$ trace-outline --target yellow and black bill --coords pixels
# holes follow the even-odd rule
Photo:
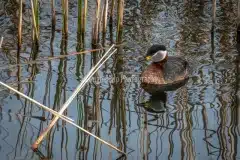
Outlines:
[[[145,59],[146,60],[148,61],[151,60],[152,56],[146,56]]]

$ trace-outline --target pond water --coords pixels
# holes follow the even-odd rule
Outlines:
[[[123,45],[118,50],[103,66],[94,77],[101,79],[100,83],[90,82],[77,96],[64,113],[73,119],[76,123],[126,152],[129,159],[240,159],[240,140],[239,71],[239,59],[236,47],[237,9],[237,1],[217,1],[215,32],[211,33],[212,21],[212,1],[206,1],[195,2],[189,1],[139,0],[127,0],[125,4],[124,19]],[[14,0],[0,0],[0,36],[4,36],[3,47],[0,51],[0,80],[12,86],[41,103],[58,111],[93,65],[103,56],[104,51],[90,53],[42,62],[35,64],[26,64],[28,60],[38,59],[54,55],[69,54],[81,50],[88,50],[92,49],[91,40],[92,16],[94,16],[95,1],[90,1],[86,34],[84,44],[79,45],[77,37],[77,1],[69,1],[69,34],[67,40],[62,40],[62,20],[61,1],[56,1],[56,10],[57,18],[56,31],[52,35],[51,22],[51,6],[49,1],[44,0],[40,1],[40,43],[38,52],[32,47],[31,30],[31,8],[27,2],[24,9],[23,32],[23,41],[20,58],[20,63],[25,63],[19,67],[15,65],[18,61],[17,56],[17,22],[18,8]],[[68,160],[79,159],[116,159],[122,155],[60,119],[41,144],[37,153],[32,151],[31,146],[45,127],[49,124],[52,115],[25,99],[6,89],[1,86],[0,97],[0,150],[1,160],[40,159]],[[147,65],[139,60],[146,51],[153,44],[165,44],[170,55],[180,55],[185,57],[189,62],[191,69],[191,76],[186,85],[174,91],[168,92],[155,103],[147,103],[151,97],[141,89],[140,84],[137,78]],[[108,47],[116,38],[116,27],[114,22],[113,29],[108,28],[105,43]],[[151,112],[138,105],[141,103],[148,104],[150,108],[160,109],[160,113]],[[45,116],[48,120],[42,121],[32,116]],[[123,81],[110,81],[109,78],[119,78],[124,77]]]

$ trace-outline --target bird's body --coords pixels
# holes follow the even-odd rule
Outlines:
[[[141,87],[147,92],[151,94],[155,94],[166,91],[174,90],[185,84],[188,79],[189,70],[188,63],[188,62],[181,57],[173,56],[167,56],[167,55],[160,60],[161,61],[156,61],[151,64],[147,67],[145,71],[143,71],[140,77],[141,83]],[[147,55],[148,56],[149,54],[149,50]],[[156,55],[154,54],[152,53],[152,55]]]

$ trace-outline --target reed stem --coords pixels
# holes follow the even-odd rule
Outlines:
[[[216,20],[216,0],[213,0],[212,14],[213,15],[212,24],[212,33],[214,31]]]
[[[64,22],[63,27],[63,33],[67,39],[68,33],[68,0],[62,0],[62,4],[63,16],[63,24]]]
[[[108,54],[114,46],[115,45],[112,45],[102,58],[99,61],[89,72],[84,78],[81,82],[77,87],[73,93],[63,105],[59,112],[58,112],[61,116],[67,108],[79,92],[85,85],[95,73],[105,62],[112,54],[116,52],[116,48],[113,53],[112,51],[110,54]],[[57,115],[50,123],[48,127],[45,129],[32,146],[32,149],[35,150],[39,147],[38,146],[51,129],[55,124],[59,118]],[[84,131],[83,129],[84,133],[86,130]]]
[[[88,2],[88,1],[89,0],[84,0],[84,8],[83,21],[83,26],[82,31],[84,35],[85,33],[86,24],[87,16]]]
[[[82,27],[83,28],[82,26],[83,24],[83,20],[82,17],[83,19],[82,12],[82,0],[78,0],[78,27],[77,34],[81,35],[82,31]]]
[[[100,15],[99,17],[100,13],[101,0],[97,0],[96,15],[96,16],[93,27],[93,42],[94,46],[98,41],[98,39],[99,29],[98,31],[99,27],[99,23]]]
[[[56,21],[56,17],[55,4],[55,0],[51,0],[51,4],[52,18],[52,30],[55,30]]]
[[[61,115],[57,112],[46,106],[44,106],[44,105],[29,97],[15,89],[4,83],[0,81],[0,85],[1,85],[16,93],[30,101],[35,104],[39,106],[48,111],[54,115],[58,116],[62,119],[66,120],[67,121],[72,121],[70,122],[75,121],[70,118],[63,115]]]
[[[33,3],[33,0],[31,0],[32,15],[33,24],[34,28],[34,40],[37,42],[39,39],[38,29],[37,25],[37,21],[36,17],[38,17],[34,14],[36,13],[35,9],[36,9],[34,6],[35,3]]]
[[[112,0],[111,5],[110,19],[113,19],[114,11],[115,4],[115,0]]]
[[[106,33],[107,23],[108,9],[108,0],[105,0],[104,10],[103,19],[103,34],[105,34]]]
[[[19,6],[20,4],[19,9],[19,15],[18,30],[18,50],[20,50],[22,42],[22,1],[24,0],[20,0]]]
[[[118,0],[118,14],[117,18],[118,16],[117,25],[117,42],[120,42],[122,37],[123,22],[124,5],[124,0]]]

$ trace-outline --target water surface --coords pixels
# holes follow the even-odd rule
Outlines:
[[[239,61],[237,61],[236,38],[237,1],[217,2],[216,26],[215,31],[211,34],[212,20],[212,1],[188,2],[151,0],[147,1],[128,0],[125,4],[124,29],[123,38],[124,44],[113,57],[109,59],[95,76],[105,80],[100,83],[89,83],[78,95],[64,113],[74,119],[76,123],[128,153],[128,159],[240,159],[239,144],[240,126],[239,89]],[[0,96],[0,154],[2,160],[37,159],[45,158],[58,160],[62,159],[116,159],[121,155],[95,139],[90,137],[64,121],[59,120],[48,136],[39,147],[40,153],[35,153],[31,150],[31,146],[45,127],[49,124],[52,115],[26,100],[11,92],[1,87]],[[43,62],[39,64],[27,64],[17,68],[17,8],[15,2],[3,0],[0,3],[0,36],[4,36],[3,47],[0,51],[0,80],[9,84],[29,96],[55,110],[59,110],[63,104],[90,69],[100,58],[104,52],[102,51]],[[69,33],[67,41],[62,38],[62,14],[60,1],[56,3],[57,22],[56,31],[52,35],[51,24],[51,9],[48,1],[42,0],[40,4],[40,46],[37,52],[32,45],[31,34],[31,14],[30,5],[26,4],[24,14],[23,42],[20,61],[22,63],[32,60],[53,55],[56,56],[92,48],[91,39],[92,16],[94,16],[94,2],[89,2],[89,10],[87,29],[84,44],[80,43],[77,38],[77,2],[69,0]],[[191,67],[191,76],[187,84],[177,90],[166,93],[166,101],[161,101],[153,106],[158,108],[166,106],[165,112],[157,113],[148,112],[137,104],[148,101],[151,97],[140,88],[140,84],[137,80],[128,81],[131,76],[138,77],[147,65],[139,60],[151,44],[165,44],[170,55],[182,55],[188,60]],[[105,44],[107,46],[116,40],[116,27],[114,22],[113,29],[108,28]],[[110,77],[129,77],[121,81],[106,81]],[[45,116],[47,121],[41,121],[30,116]]]

